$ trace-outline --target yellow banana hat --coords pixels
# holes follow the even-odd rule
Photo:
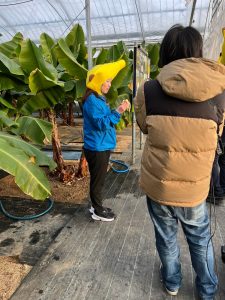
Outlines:
[[[103,64],[98,65],[89,70],[87,74],[86,84],[87,88],[91,89],[98,93],[98,94],[102,95],[101,88],[102,84],[107,80],[110,79],[114,79],[120,70],[124,68],[126,66],[126,62],[123,60],[119,60],[119,61],[111,63]]]

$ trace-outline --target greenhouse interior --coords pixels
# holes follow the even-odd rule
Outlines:
[[[0,300],[7,300],[104,300],[154,300],[173,299],[182,300],[225,300],[225,223],[225,135],[223,131],[225,115],[225,0],[0,0],[0,271]]]

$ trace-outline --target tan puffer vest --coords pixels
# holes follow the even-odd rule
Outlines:
[[[160,73],[157,80],[149,81],[140,86],[134,102],[137,121],[141,129],[147,136],[142,158],[141,167],[140,184],[145,193],[153,200],[164,205],[191,207],[198,205],[206,199],[208,194],[212,167],[217,143],[217,135],[218,125],[223,125],[223,114],[225,110],[225,67],[213,61],[203,59],[190,58],[175,61],[165,66]]]

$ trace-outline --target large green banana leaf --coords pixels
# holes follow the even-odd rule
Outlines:
[[[85,67],[86,69],[86,63],[88,63],[87,58],[88,60],[87,47],[86,48],[85,44],[80,44],[79,50],[77,58],[78,63],[79,63]]]
[[[71,92],[74,88],[76,84],[76,81],[74,80],[69,80],[64,83],[64,88],[65,92]]]
[[[83,28],[78,24],[76,24],[72,29],[68,35],[66,36],[65,41],[71,51],[75,57],[76,59],[78,56],[78,54],[80,50],[80,45],[84,45],[85,41],[85,38]]]
[[[43,145],[51,142],[52,127],[51,123],[41,119],[36,118],[29,116],[24,116],[17,119],[18,126],[19,125],[17,129],[13,130],[13,134],[14,133],[18,135],[22,135],[25,136],[28,140],[36,144]]]
[[[114,79],[112,82],[112,87],[116,89],[122,86],[126,85],[130,82],[132,75],[132,66],[128,65],[126,67],[122,69]]]
[[[3,135],[0,131],[0,169],[1,169],[16,177],[15,178],[15,182],[24,193],[38,200],[44,200],[51,195],[50,186],[47,178],[45,174],[38,166],[41,165],[51,165],[53,168],[54,162],[50,162],[50,159],[42,152],[31,145],[13,136]]]
[[[5,98],[0,97],[0,103],[5,107],[12,110],[15,110],[15,107],[13,106],[11,105],[13,104],[9,103],[10,102],[4,99]]]
[[[146,48],[148,52],[148,56],[151,60],[151,65],[158,65],[159,57],[160,44],[158,43],[154,44],[150,44],[146,46]]]
[[[52,50],[55,44],[55,42],[48,34],[44,33],[43,32],[40,36],[40,41],[42,52],[44,57],[47,62],[53,64],[56,68],[57,64],[57,60],[55,56],[53,51]]]
[[[56,163],[49,157],[43,152],[36,147],[32,145],[21,139],[21,138],[14,135],[11,135],[7,133],[3,132],[0,131],[0,138],[3,139],[9,144],[13,147],[24,151],[29,157],[35,157],[35,161],[36,165],[41,166],[46,166],[50,168],[50,170],[54,170],[56,166]],[[1,166],[0,168],[1,170]]]
[[[146,46],[146,47],[148,54],[149,59],[150,57],[150,77],[153,79],[155,79],[159,73],[159,68],[158,66],[159,58],[160,44],[158,43],[156,44],[150,44]]]
[[[64,83],[56,80],[57,79],[53,80],[52,79],[44,75],[39,69],[34,69],[36,70],[32,71],[29,77],[29,86],[32,93],[36,94],[37,92],[51,88],[55,86],[59,86],[64,87]]]
[[[63,89],[59,86],[55,86],[55,87],[47,89],[48,90],[43,90],[39,92],[35,95],[26,96],[26,101],[22,100],[21,102],[25,101],[24,102],[21,106],[20,111],[21,114],[25,115],[29,115],[34,112],[40,109],[48,108],[53,107],[63,99],[64,93]],[[20,99],[17,100],[20,102]]]
[[[76,98],[79,99],[83,97],[85,93],[86,89],[86,80],[83,79],[83,80],[76,81]]]
[[[21,43],[23,39],[23,36],[20,32],[16,33],[12,40],[4,43],[0,44],[0,52],[7,56],[7,57],[11,58],[18,57],[20,50],[20,43]]]
[[[118,94],[117,89],[114,89],[112,85],[109,91],[106,96],[109,102],[111,108],[114,109],[116,108],[116,101],[118,98]]]
[[[95,61],[94,59],[95,65],[101,64],[104,64],[106,61],[108,53],[108,50],[103,48],[102,48],[97,58],[96,59]]]
[[[46,76],[54,81],[57,80],[58,74],[57,70],[55,69],[53,65],[46,63],[42,55],[41,51],[35,44],[35,43],[28,39],[24,40],[21,44],[21,51],[19,57],[19,61],[22,68],[27,74],[29,76],[32,71],[36,69],[38,69]]]
[[[8,74],[10,74],[18,76],[24,76],[23,70],[21,69],[20,65],[19,65],[13,60],[7,57],[7,56],[0,52],[0,72]]]
[[[81,65],[78,63],[73,54],[66,43],[64,39],[59,39],[57,44],[55,48],[54,49],[55,52],[59,62],[65,69],[68,73],[76,79],[86,79],[87,73],[87,69],[86,69]]]
[[[118,49],[121,54],[125,53],[126,56],[129,56],[129,51],[124,42],[123,41],[119,41],[116,45]]]
[[[108,51],[107,57],[107,61],[109,62],[113,62],[119,60],[121,58],[121,54],[120,50],[117,45],[114,45],[110,47]]]
[[[24,91],[26,88],[26,86],[24,82],[19,80],[19,79],[7,74],[0,73],[0,91],[14,90],[17,91]]]
[[[3,125],[3,127],[18,127],[18,124],[12,120],[12,119],[8,117],[8,115],[6,111],[0,110],[0,125]]]

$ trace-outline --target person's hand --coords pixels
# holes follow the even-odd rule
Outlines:
[[[124,100],[123,100],[121,104],[117,107],[116,111],[120,113],[121,114],[125,112],[126,110],[130,111],[130,103],[128,99]]]

